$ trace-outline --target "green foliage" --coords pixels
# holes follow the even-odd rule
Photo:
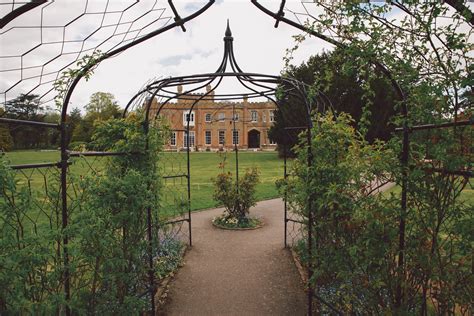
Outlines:
[[[82,142],[87,143],[91,142],[96,125],[113,118],[118,118],[122,115],[120,109],[112,94],[103,92],[97,92],[91,95],[89,103],[85,107],[87,112],[83,118],[77,118],[77,113],[74,114],[77,120],[74,126],[70,126],[70,130],[72,131],[72,142]],[[73,114],[71,113],[71,119]]]
[[[13,144],[13,139],[10,134],[8,127],[2,124],[1,126],[0,124],[0,151],[9,151],[12,149],[14,142]]]
[[[332,114],[314,116],[310,152],[306,145],[307,139],[305,134],[300,136],[300,143],[295,149],[297,155],[290,178],[279,183],[281,192],[286,194],[291,210],[302,215],[308,225],[310,209],[313,220],[313,257],[308,257],[306,243],[298,247],[302,259],[313,267],[315,273],[311,281],[318,295],[345,313],[351,312],[377,314],[387,313],[396,309],[396,285],[400,283],[397,264],[398,257],[400,196],[393,194],[375,194],[374,184],[389,181],[400,182],[401,171],[396,154],[398,148],[396,144],[368,143],[351,127],[351,121],[347,115],[341,114],[335,120]],[[427,171],[425,164],[413,167],[409,180],[408,211],[406,216],[405,272],[402,282],[406,300],[401,308],[408,313],[417,313],[429,307],[423,304],[429,297],[436,314],[441,310],[465,309],[469,306],[470,286],[473,280],[472,274],[473,206],[458,198],[467,184],[466,180],[453,175]],[[459,155],[445,144],[443,152],[431,153],[433,167],[445,166],[457,170],[466,164]],[[413,155],[423,155],[415,147],[412,151]],[[308,168],[308,154],[312,161]]]
[[[473,25],[466,19],[470,12],[467,6],[461,10],[452,5],[453,1],[391,1],[383,3],[352,1],[330,1],[315,0],[315,5],[321,8],[321,13],[306,25],[318,34],[334,34],[326,40],[339,48],[345,58],[339,63],[342,70],[356,67],[362,76],[360,83],[364,93],[364,106],[361,119],[361,130],[366,130],[373,112],[370,108],[370,99],[376,91],[370,85],[379,69],[390,82],[394,91],[401,89],[396,95],[395,112],[402,113],[402,103],[408,110],[407,116],[395,116],[392,120],[396,126],[436,123],[472,118],[472,35]],[[373,309],[364,310],[378,314],[386,310],[401,314],[451,314],[472,312],[467,293],[472,293],[473,232],[465,227],[472,226],[473,206],[459,198],[468,181],[462,177],[447,172],[472,170],[472,127],[458,128],[409,133],[410,153],[407,167],[395,162],[382,168],[398,185],[407,180],[407,212],[394,207],[391,225],[399,224],[396,236],[387,243],[389,257],[399,259],[399,254],[404,253],[403,261],[385,260],[386,256],[374,254],[373,259],[383,262],[389,276],[382,284],[380,302],[373,301]],[[330,291],[326,297],[343,310],[357,308],[356,303],[373,297],[364,292],[352,301],[346,301],[344,292]],[[395,135],[387,145],[394,153],[401,154],[401,139]],[[312,187],[311,179],[323,179],[323,174],[308,174],[308,184],[301,185],[301,189]],[[364,290],[364,283],[338,284],[353,288],[352,292]],[[337,156],[341,151],[341,146],[335,146],[331,153]],[[387,209],[389,202],[382,202],[376,209]],[[373,212],[369,207],[360,210],[361,215]],[[304,36],[295,40],[295,47],[300,46]],[[355,270],[348,275],[350,280],[359,273]],[[317,251],[325,252],[315,240]],[[313,281],[321,283],[324,290],[324,278]],[[337,275],[339,268],[335,263],[333,272]],[[461,8],[466,1],[455,1]],[[375,268],[373,275],[377,277],[379,271]],[[339,196],[333,196],[334,201],[339,201]],[[408,173],[406,180],[402,169]],[[315,84],[314,89],[322,88]],[[298,190],[293,193],[298,197]]]
[[[73,108],[71,112],[67,115],[66,120],[68,128],[67,127],[66,134],[67,144],[70,144],[72,139],[73,133],[76,128],[80,123],[81,125],[82,118],[83,120],[80,110],[77,108]]]
[[[44,196],[38,196],[37,192],[31,191],[29,187],[21,184],[14,171],[7,166],[7,161],[2,158],[0,162],[0,279],[1,285],[0,290],[0,310],[2,314],[6,311],[12,314],[50,314],[60,310],[56,309],[62,301],[61,254],[61,238],[59,216],[60,212],[57,202],[57,198],[59,194],[59,186],[57,181],[51,181],[48,190]],[[38,215],[45,217],[47,221],[35,222]]]
[[[243,222],[242,220],[240,221],[236,218],[228,216],[229,215],[224,214],[224,215],[213,218],[212,222],[216,226],[221,228],[238,229],[248,229],[261,227],[262,223],[260,219],[256,218],[250,218],[252,217],[246,218]]]
[[[158,210],[161,202],[160,195],[162,186],[158,172],[158,154],[162,147],[163,132],[153,125],[146,127],[140,116],[132,114],[128,118],[105,121],[98,124],[93,139],[95,147],[107,151],[129,153],[125,155],[107,158],[109,163],[90,169],[88,173],[68,173],[68,196],[69,224],[66,230],[62,229],[59,176],[55,167],[37,171],[43,175],[44,187],[35,187],[8,167],[7,162],[3,157],[0,166],[0,283],[0,312],[10,314],[60,314],[64,312],[63,237],[68,236],[68,244],[71,298],[68,304],[76,314],[138,314],[149,308],[147,296],[140,296],[148,289],[148,253],[151,246],[157,277],[166,276],[180,264],[183,244],[167,234],[167,230],[159,226]],[[154,232],[151,245],[146,238],[148,211],[150,211]],[[79,157],[71,168],[85,160]],[[148,127],[148,134],[144,133]]]
[[[146,290],[147,258],[148,243],[146,239],[147,217],[148,210],[153,210],[153,226],[158,227],[157,211],[159,207],[161,184],[157,171],[158,155],[162,145],[162,135],[155,126],[150,128],[147,138],[144,133],[144,126],[139,116],[132,115],[127,118],[104,121],[99,123],[92,138],[95,148],[105,151],[130,153],[126,155],[111,158],[104,171],[76,179],[81,195],[77,197],[81,201],[76,219],[71,230],[77,234],[79,240],[74,251],[83,255],[81,262],[82,268],[73,272],[79,276],[87,270],[89,287],[78,290],[73,300],[75,310],[103,314],[117,313],[122,314],[137,313],[145,309],[147,302],[138,295]]]
[[[336,112],[342,112],[349,113],[354,119],[353,126],[366,137],[369,142],[373,142],[377,139],[382,140],[388,140],[394,128],[388,124],[394,113],[394,96],[390,85],[382,75],[378,72],[369,76],[367,67],[362,67],[357,59],[348,61],[343,49],[335,49],[334,51],[313,56],[299,66],[288,65],[285,76],[293,78],[310,86],[310,90],[317,91],[322,91],[331,103],[332,109]],[[289,130],[284,128],[290,126],[307,126],[308,118],[308,110],[302,100],[292,96],[285,100],[280,96],[281,104],[275,115],[275,122],[269,132],[270,137],[278,143],[281,154],[284,146],[289,150],[288,154],[293,155],[290,150],[298,141],[298,130]],[[328,109],[320,109],[324,111]]]
[[[53,86],[57,93],[55,99],[55,103],[58,109],[62,108],[66,95],[71,85],[76,79],[80,77],[85,78],[86,82],[93,75],[94,69],[98,64],[105,56],[100,50],[94,50],[91,55],[85,55],[78,60],[76,64],[77,68],[69,68],[61,73],[60,77],[54,82]]]
[[[6,102],[5,107],[4,116],[8,118],[15,119],[35,121],[41,122],[45,121],[44,108],[40,105],[39,96],[37,95],[29,95],[21,94],[16,98]],[[25,126],[18,127],[18,126],[5,124],[4,126],[8,128],[8,132],[11,136],[13,144],[17,148],[34,148],[47,147],[48,139],[47,135],[48,131],[46,128],[39,127]]]
[[[300,135],[300,144],[295,149],[297,157],[290,173],[294,176],[280,183],[280,190],[287,195],[287,200],[292,211],[300,213],[307,225],[311,209],[314,238],[313,257],[302,256],[314,269],[315,273],[311,281],[317,288],[318,294],[331,302],[335,301],[333,295],[337,293],[337,305],[343,312],[349,312],[349,306],[355,313],[381,313],[390,311],[393,306],[392,298],[395,255],[397,200],[374,193],[376,183],[390,180],[387,173],[396,161],[393,151],[378,142],[369,145],[351,126],[352,121],[347,114],[338,115],[336,121],[331,114],[315,115],[312,133],[310,154],[306,145],[307,135]],[[309,153],[311,157],[311,167],[307,166]]]
[[[3,124],[0,128],[0,142],[11,149],[51,148],[58,147],[60,139],[60,132],[56,129],[34,126],[29,126],[25,125],[21,127],[15,124]],[[38,95],[30,95],[20,94],[17,98],[7,101],[5,105],[5,110],[0,109],[0,114],[6,118],[59,124],[59,114],[42,106]]]
[[[233,180],[233,176],[231,172],[222,172],[217,175],[216,178],[211,179],[215,186],[213,197],[220,205],[224,205],[226,213],[225,217],[228,218],[234,219],[239,223],[247,224],[249,220],[248,216],[250,207],[254,206],[257,200],[255,195],[256,187],[259,182],[259,172],[256,167],[246,169],[244,175],[239,177],[238,182]],[[221,165],[222,170],[224,168],[225,160]]]
[[[4,151],[3,152],[12,150],[13,145],[13,138],[12,138],[9,130],[8,125],[2,124],[0,124],[0,151]],[[1,107],[0,110],[0,117],[4,115],[4,111]]]
[[[106,120],[110,118],[119,118],[120,114],[119,108],[114,96],[110,93],[102,92],[97,92],[91,95],[89,103],[85,107],[87,114],[93,121],[100,120]]]

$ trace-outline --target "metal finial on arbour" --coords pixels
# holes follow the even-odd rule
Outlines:
[[[230,29],[229,20],[228,18],[227,21],[227,26],[225,34],[224,40],[233,40],[232,33]]]

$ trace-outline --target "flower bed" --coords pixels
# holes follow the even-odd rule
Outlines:
[[[246,230],[257,229],[263,227],[263,222],[261,219],[253,217],[247,217],[239,221],[239,219],[234,217],[229,216],[224,214],[220,216],[216,217],[212,220],[213,225],[217,227],[222,229],[241,230]]]

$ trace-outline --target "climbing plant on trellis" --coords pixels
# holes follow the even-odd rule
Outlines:
[[[63,313],[70,315],[72,311],[98,313],[135,313],[147,310],[155,311],[156,277],[164,276],[171,267],[179,264],[181,242],[160,226],[158,211],[166,204],[159,199],[161,187],[156,161],[160,159],[157,152],[165,136],[165,130],[145,121],[139,109],[128,113],[127,117],[105,123],[98,128],[94,138],[95,152],[73,152],[68,149],[67,138],[68,131],[67,114],[70,97],[79,81],[88,77],[99,63],[166,31],[178,26],[185,32],[184,23],[201,14],[211,6],[212,0],[182,19],[171,0],[165,4],[136,2],[128,4],[109,1],[98,3],[76,3],[36,1],[31,3],[16,3],[2,4],[1,36],[2,82],[1,93],[4,104],[19,95],[40,95],[41,104],[49,105],[54,98],[61,111],[61,122],[50,123],[21,120],[4,112],[0,122],[9,126],[27,126],[33,129],[52,129],[60,132],[61,140],[59,162],[35,163],[12,165],[3,157],[1,179],[2,268],[1,278],[5,285],[0,292],[0,310],[6,312]],[[167,266],[160,266],[160,257],[168,258]],[[20,265],[15,264],[15,258],[21,261]]]

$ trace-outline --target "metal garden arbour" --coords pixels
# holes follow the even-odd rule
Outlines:
[[[176,27],[180,27],[184,31],[186,31],[184,24],[200,15],[212,6],[215,0],[210,0],[198,10],[188,16],[181,18],[174,6],[173,1],[167,1],[174,15],[174,22],[166,25],[117,48],[116,46],[100,57],[96,63],[85,66],[67,88],[67,93],[65,94],[61,111],[61,123],[55,124],[14,119],[0,118],[0,123],[55,129],[60,131],[61,138],[60,145],[60,162],[17,165],[11,167],[16,170],[22,170],[48,168],[58,168],[60,172],[61,214],[62,236],[61,247],[63,264],[62,273],[62,282],[65,302],[64,311],[66,315],[71,315],[72,312],[68,302],[71,296],[70,273],[70,255],[68,250],[69,238],[67,233],[63,233],[67,230],[69,221],[68,172],[68,168],[71,163],[70,158],[82,156],[91,157],[98,157],[132,155],[141,153],[117,152],[86,152],[76,153],[68,150],[67,134],[68,130],[67,113],[71,97],[77,85],[90,69],[94,67],[100,62],[116,55],[147,40],[163,33]],[[147,236],[149,244],[148,262],[149,268],[148,276],[149,286],[145,293],[149,295],[150,305],[150,309],[155,313],[155,296],[156,286],[154,275],[152,246],[154,242],[152,239],[151,210],[148,210],[148,223]],[[37,3],[27,4],[13,11],[2,20],[0,25],[3,27],[11,21],[22,14],[47,1],[37,1]]]
[[[125,112],[131,107],[140,96],[146,95],[145,117],[146,121],[157,119],[162,111],[171,101],[180,99],[192,101],[186,115],[187,121],[183,131],[188,138],[190,134],[190,115],[195,107],[199,106],[200,101],[212,100],[223,101],[239,100],[243,98],[265,98],[275,104],[277,108],[292,106],[284,103],[285,96],[292,96],[298,98],[301,103],[306,104],[306,126],[292,126],[290,117],[283,117],[286,133],[292,133],[306,131],[309,152],[307,164],[311,166],[312,162],[310,146],[312,121],[311,114],[315,110],[320,112],[331,107],[329,100],[320,92],[312,99],[307,97],[306,84],[287,77],[244,72],[239,66],[236,60],[233,49],[233,36],[228,22],[224,40],[224,51],[223,58],[217,70],[213,73],[209,73],[160,79],[149,84],[141,91],[131,99],[126,107]],[[310,254],[312,250],[312,215],[310,211],[307,223],[289,217],[287,205],[285,198],[284,211],[284,245],[287,246],[287,238],[288,224],[292,222],[298,225],[307,225],[307,249]],[[187,221],[191,233],[191,182],[190,143],[189,139],[185,143],[187,158],[187,174],[178,175],[187,179],[188,201],[188,218],[179,221]],[[225,78],[235,78],[246,90],[240,93],[229,93],[219,94],[215,92]],[[237,142],[234,142],[236,183],[238,187],[239,167],[239,151]],[[158,104],[158,109],[153,113],[156,117],[150,117],[153,101],[157,98],[161,100]],[[191,94],[210,85],[213,87],[202,94],[191,96]],[[287,178],[287,163],[286,150],[284,150],[284,177]],[[233,131],[236,132],[235,117],[235,108],[232,104],[233,112]],[[280,95],[276,98],[277,88],[285,86],[285,89],[279,91]],[[308,209],[312,210],[311,197],[308,201]],[[308,293],[312,293],[311,284],[308,282]],[[312,267],[308,266],[309,277],[312,275]],[[192,236],[190,232],[188,243],[192,244]],[[170,89],[180,87],[176,93]],[[308,298],[312,300],[312,295]]]
[[[224,78],[236,78],[246,91],[242,93],[230,94],[221,94],[213,97],[218,100],[231,100],[240,99],[245,95],[250,98],[264,97],[275,103],[278,108],[286,105],[275,98],[275,88],[278,84],[293,87],[283,93],[298,97],[307,107],[307,126],[292,126],[290,117],[285,123],[288,133],[307,130],[308,145],[311,138],[310,130],[311,126],[310,113],[317,104],[321,112],[324,107],[331,107],[322,94],[317,96],[319,100],[308,100],[305,86],[299,82],[285,77],[243,72],[237,63],[234,56],[232,35],[229,28],[224,38],[225,46],[223,59],[216,72],[212,73],[171,78],[154,81],[132,99],[127,106],[124,117],[131,105],[145,95],[162,98],[160,110],[172,101],[178,99],[186,99],[188,95],[214,82],[214,88],[193,101],[190,111],[195,107],[199,101],[208,99],[210,92],[214,92]],[[61,182],[61,222],[63,231],[67,229],[69,218],[67,180],[68,167],[72,157],[82,156],[97,157],[115,156],[141,153],[77,153],[68,151],[67,138],[68,125],[66,119],[71,96],[82,77],[89,69],[83,69],[80,75],[72,82],[64,99],[61,116],[61,122],[57,124],[0,118],[0,123],[58,130],[61,134],[61,158],[59,162],[29,164],[10,166],[16,170],[54,170],[59,171]],[[457,120],[449,123],[408,126],[408,109],[406,105],[404,91],[392,77],[390,71],[374,59],[373,64],[389,79],[401,102],[401,113],[404,119],[402,126],[395,130],[402,133],[402,150],[400,159],[404,174],[400,204],[401,210],[399,221],[399,250],[398,265],[402,270],[404,265],[405,229],[405,214],[407,207],[409,164],[409,136],[419,130],[440,129],[474,125],[473,119]],[[210,0],[200,9],[188,16],[181,18],[170,0],[169,4],[174,17],[174,22],[167,25],[117,48],[112,49],[99,58],[99,62],[107,59],[160,34],[177,27],[185,31],[184,24],[200,15],[212,6],[215,0]],[[275,18],[275,28],[282,22],[338,46],[334,40],[316,32],[295,21],[286,18],[284,14],[286,1],[281,1],[279,11],[271,12],[256,0],[250,0],[263,13]],[[190,206],[191,186],[190,172],[191,168],[189,157],[190,151],[188,140],[186,151],[186,173],[177,176],[187,181],[187,218],[176,220],[188,224],[189,230],[189,243],[192,243]],[[67,303],[71,294],[69,269],[68,236],[64,233],[62,243],[63,274],[64,296]],[[46,1],[34,1],[20,9],[14,10],[0,21],[0,28],[5,26],[19,16],[42,5]],[[149,271],[149,286],[147,293],[150,298],[150,306],[155,311],[154,291],[156,286],[153,274],[153,261],[150,253],[148,257]],[[312,253],[312,208],[311,198],[308,202],[309,215],[307,231],[308,255]],[[467,178],[472,178],[472,169],[452,171],[440,168],[429,172],[438,172],[457,175]],[[287,229],[290,223],[299,224],[297,220],[288,217],[287,209],[285,203],[285,247],[288,233]],[[311,284],[308,284],[308,314],[312,314],[313,294]],[[146,106],[146,124],[157,117],[150,117],[151,97]],[[171,92],[168,88],[176,88],[179,84],[190,88],[182,93]],[[148,225],[147,237],[151,245],[153,227]],[[238,149],[235,145],[236,161],[236,175],[238,178]],[[312,164],[310,146],[308,146],[308,167]],[[72,314],[69,305],[65,304],[65,314]],[[399,300],[402,300],[402,288],[398,287]],[[189,119],[183,131],[189,132]],[[309,266],[308,271],[311,277],[313,267]],[[284,175],[287,176],[285,156]]]
[[[150,117],[150,106],[152,98],[156,96],[166,98],[156,115],[158,116],[161,109],[170,101],[177,98],[186,98],[186,95],[216,81],[215,86],[192,104],[190,111],[195,107],[200,100],[206,100],[210,92],[214,92],[224,78],[236,78],[242,86],[246,88],[245,93],[226,94],[214,95],[215,100],[235,100],[243,97],[252,98],[265,98],[273,102],[278,108],[282,105],[275,98],[276,89],[278,85],[285,84],[291,88],[283,92],[298,98],[307,105],[307,126],[287,127],[291,129],[307,129],[309,141],[311,124],[310,115],[315,100],[308,100],[306,96],[305,85],[290,78],[285,78],[278,76],[243,72],[236,62],[233,50],[233,38],[228,25],[224,39],[225,45],[223,59],[216,72],[212,73],[171,78],[156,81],[150,84],[142,91],[132,98],[122,115],[125,117],[132,103],[138,100],[143,93],[149,93],[152,97],[146,106],[144,131],[147,132],[148,122],[156,117]],[[113,48],[102,55],[93,63],[83,67],[68,86],[63,101],[61,112],[61,122],[57,124],[21,120],[6,118],[0,118],[0,123],[57,129],[60,133],[60,162],[17,165],[10,167],[18,170],[49,168],[58,168],[60,180],[60,198],[62,239],[60,248],[62,252],[62,283],[65,302],[64,311],[67,316],[72,313],[71,307],[67,304],[71,297],[71,285],[69,243],[69,236],[66,232],[69,226],[70,198],[68,194],[68,170],[71,163],[71,158],[82,157],[109,157],[129,155],[140,155],[140,152],[73,152],[68,149],[68,132],[67,113],[72,95],[81,79],[94,67],[99,63],[147,40],[174,28],[179,26],[185,32],[184,24],[200,15],[212,6],[215,0],[211,0],[200,9],[188,16],[181,18],[174,6],[172,1],[167,1],[175,17],[174,22],[162,27],[117,48]],[[155,298],[156,283],[154,276],[153,249],[153,232],[156,228],[151,225],[151,210],[147,209],[148,217],[147,237],[149,245],[148,262],[149,267],[148,274],[149,286],[145,293],[149,298],[151,311],[156,311]],[[190,199],[191,195],[190,160],[190,142],[187,141],[187,151],[186,174],[172,175],[168,178],[184,177],[187,181],[187,200],[188,218],[170,221],[170,226],[188,221],[189,233],[189,244],[192,244]],[[26,6],[21,10],[15,10],[1,22],[6,25],[16,17],[43,4],[38,2],[35,6]],[[167,89],[179,85],[195,85],[191,89],[179,95]],[[236,165],[236,176],[238,180],[238,147],[235,143]],[[184,131],[189,132],[189,117]],[[226,71],[230,64],[231,73]],[[289,220],[285,214],[285,222]],[[311,233],[311,223],[308,228]]]

